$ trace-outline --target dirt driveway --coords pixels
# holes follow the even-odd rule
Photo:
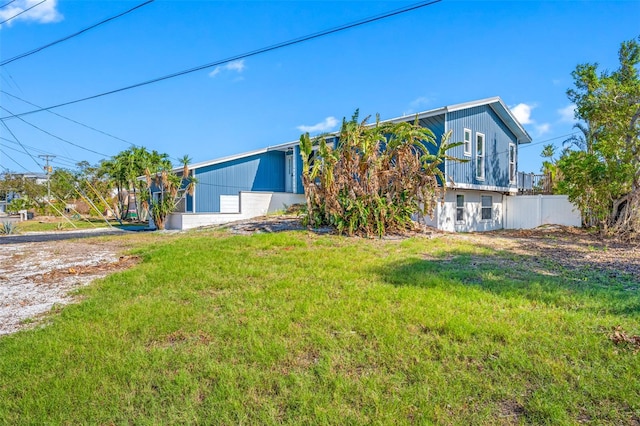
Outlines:
[[[69,232],[35,234],[0,237],[0,335],[12,333],[30,325],[33,319],[51,310],[54,306],[66,304],[73,300],[68,293],[93,281],[113,271],[126,268],[135,263],[136,259],[120,255],[127,248],[125,233],[111,231],[89,232]],[[121,236],[125,238],[95,238],[105,234]]]
[[[0,237],[0,335],[12,333],[32,325],[32,319],[49,311],[53,306],[69,303],[74,299],[68,293],[98,278],[133,265],[139,260],[121,256],[123,252],[137,242],[141,237],[127,237],[128,232],[112,233],[110,238],[96,238],[96,234],[66,232],[58,234],[53,233],[13,237]],[[527,255],[533,268],[545,268],[549,260],[568,268],[589,268],[605,271],[612,281],[622,274],[633,277],[639,284],[630,291],[640,291],[640,249],[637,244],[624,244],[600,239],[582,230],[560,227],[548,227],[529,231],[505,231],[465,234],[451,234],[431,231],[429,238],[458,239],[471,240],[475,243],[494,249],[511,251],[515,254]],[[231,232],[242,234],[261,232],[277,232],[302,228],[298,219],[270,217],[251,221],[245,221],[228,227]]]

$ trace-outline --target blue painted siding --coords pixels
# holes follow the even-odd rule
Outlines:
[[[196,169],[195,173],[198,180],[196,191],[196,212],[220,212],[220,195],[238,195],[240,191],[264,191],[285,192],[285,153],[281,151],[271,151],[248,157]]]
[[[463,142],[464,128],[470,129],[472,133],[472,152],[470,157],[464,155],[464,146],[458,146],[447,153],[456,158],[471,160],[466,163],[447,161],[447,175],[457,183],[481,185],[509,188],[515,188],[516,185],[509,182],[509,143],[516,144],[517,152],[517,138],[488,105],[448,113],[447,118],[448,130],[452,130],[451,142]],[[476,160],[476,133],[483,133],[485,137],[485,180],[477,180]]]
[[[295,191],[293,192],[300,194],[304,194],[304,188],[302,182],[302,158],[300,154],[300,148],[298,144],[294,148],[295,173],[296,178],[295,187]]]
[[[427,144],[428,149],[432,153],[436,153],[441,140],[442,135],[445,133],[445,119],[444,114],[436,116],[419,119],[421,120],[419,122],[422,127],[427,127],[434,133],[436,145]]]

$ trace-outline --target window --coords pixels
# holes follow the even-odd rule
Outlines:
[[[464,195],[460,194],[456,194],[456,221],[459,222],[463,222],[464,220]]]
[[[485,176],[485,135],[481,133],[476,133],[476,176],[478,180],[484,180]]]
[[[492,196],[482,196],[481,199],[481,205],[482,203],[481,212],[481,216],[482,220],[491,220],[492,218]]]
[[[465,128],[464,131],[464,155],[467,156],[471,156],[472,148],[472,133],[470,129]]]
[[[515,144],[509,144],[509,177],[510,183],[515,183],[516,181],[516,148]]]

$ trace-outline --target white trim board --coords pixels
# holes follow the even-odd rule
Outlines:
[[[447,182],[446,187],[450,189],[457,190],[455,189],[464,190],[473,190],[488,191],[502,193],[514,193],[514,194],[518,192],[517,188],[503,187],[484,185],[473,184],[457,183],[452,184],[451,182]]]

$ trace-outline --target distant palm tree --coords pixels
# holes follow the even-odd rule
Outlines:
[[[568,145],[572,145],[576,146],[580,150],[582,150],[592,155],[594,146],[596,139],[596,132],[588,122],[584,123],[574,123],[573,128],[576,129],[580,129],[581,134],[577,135],[573,135],[564,141],[563,140],[563,144]]]

